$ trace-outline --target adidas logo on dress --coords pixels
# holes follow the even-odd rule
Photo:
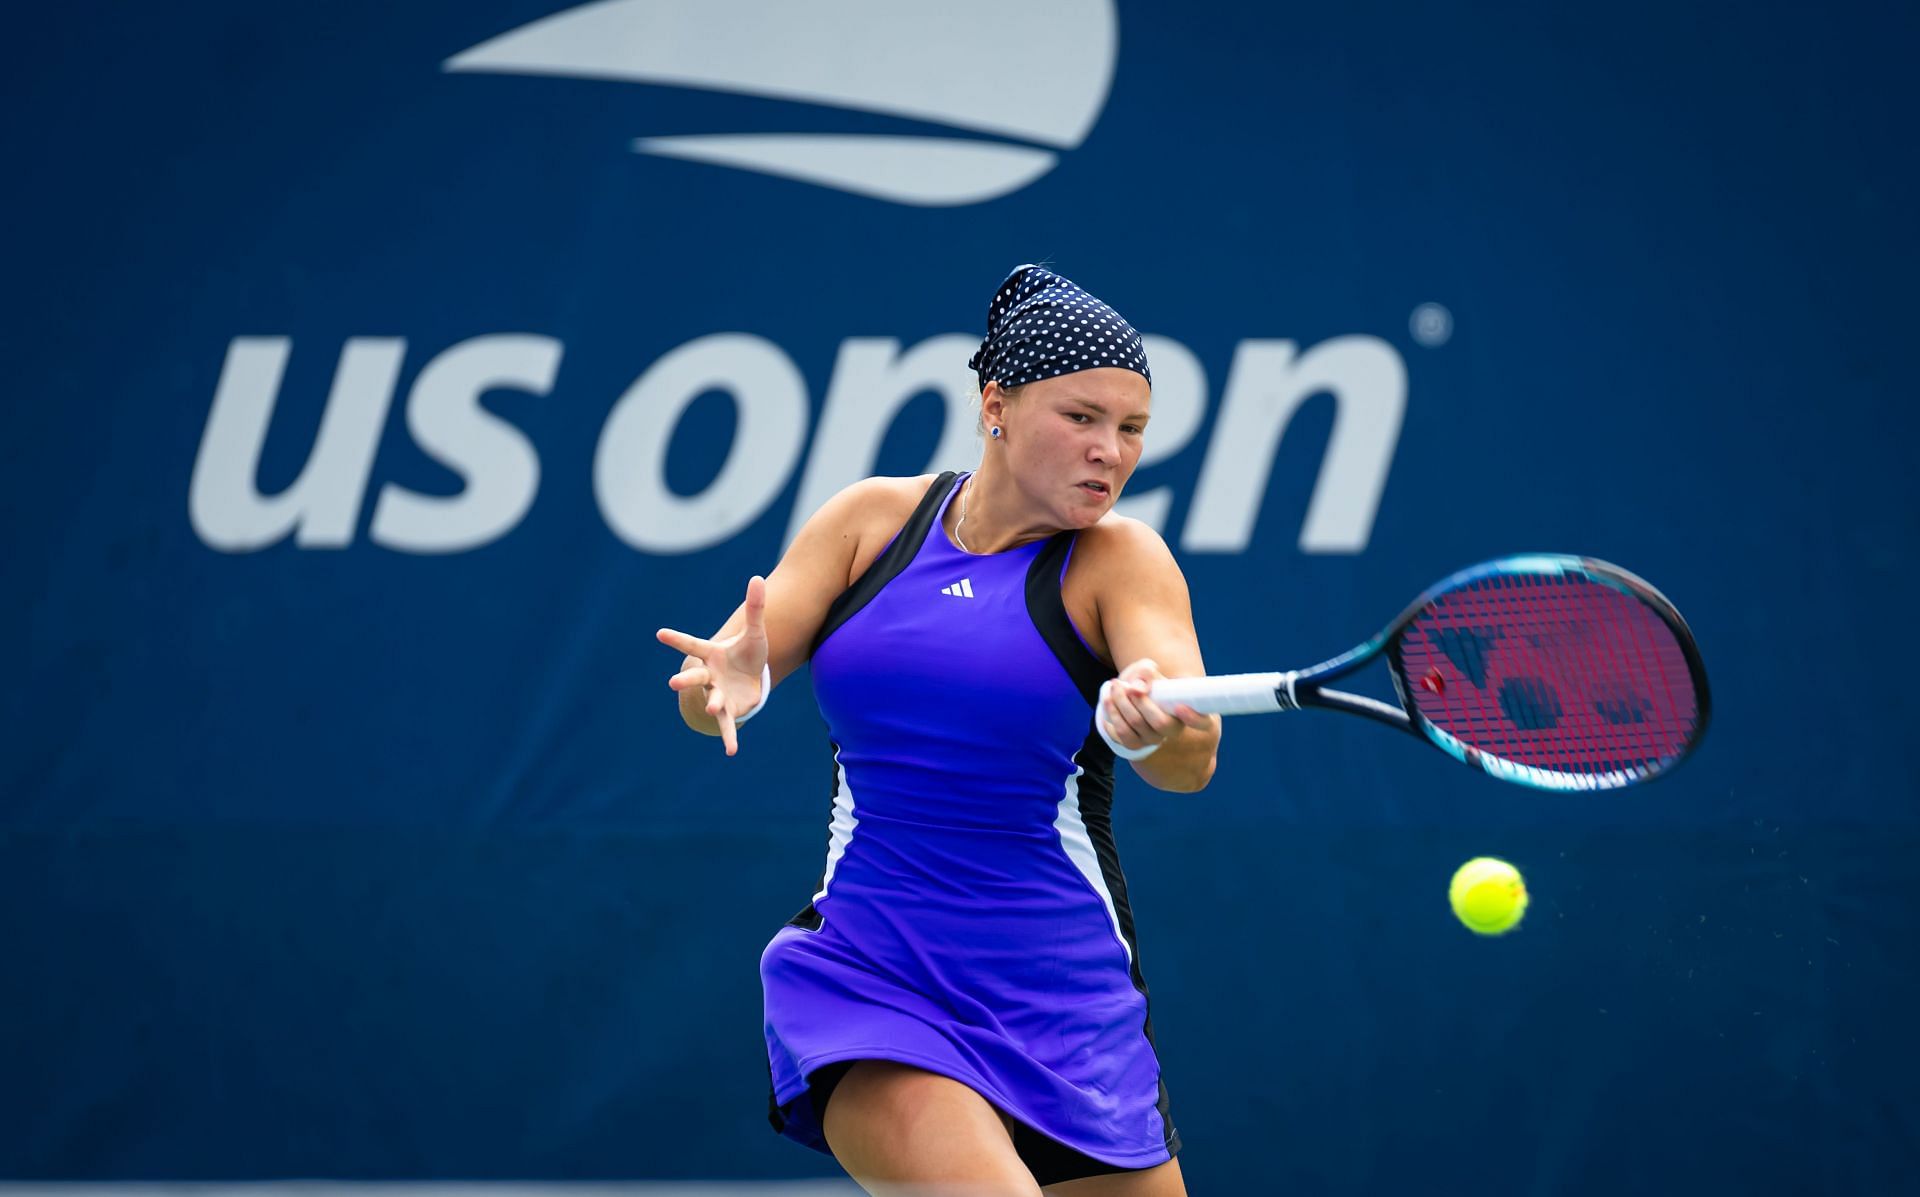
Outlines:
[[[975,597],[969,578],[964,578],[957,582],[940,590],[942,594],[956,597],[971,598]]]

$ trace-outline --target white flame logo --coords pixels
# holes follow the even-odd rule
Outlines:
[[[631,145],[638,152],[754,171],[903,204],[949,206],[978,203],[1011,193],[1037,180],[1087,137],[1107,100],[1117,54],[1117,21],[1112,0],[970,0],[962,4],[912,4],[891,0],[599,0],[541,19],[468,49],[443,63],[446,71],[558,76],[675,86],[787,100],[926,121],[1006,141],[969,137],[771,133],[641,137]]]

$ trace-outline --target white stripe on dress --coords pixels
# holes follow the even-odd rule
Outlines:
[[[1062,846],[1071,861],[1104,903],[1116,938],[1126,955],[1130,966],[1133,960],[1131,948],[1121,931],[1115,904],[1107,885],[1081,812],[1078,794],[1078,780],[1085,770],[1078,765],[1066,781],[1065,792],[1058,806],[1058,813],[1054,824],[1059,834]]]
[[[839,763],[840,749],[835,747],[837,782],[830,828],[830,844],[820,888],[811,901],[816,904],[826,896],[834,872],[847,847],[858,824],[844,766]]]

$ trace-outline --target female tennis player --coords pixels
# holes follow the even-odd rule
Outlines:
[[[1185,1193],[1110,816],[1116,752],[1158,789],[1200,790],[1214,772],[1219,721],[1182,705],[1165,711],[1146,696],[1154,679],[1204,674],[1184,576],[1155,531],[1110,511],[1139,459],[1150,412],[1150,374],[1139,336],[1114,310],[1055,273],[1027,265],[1007,278],[990,303],[987,336],[971,362],[981,381],[982,462],[968,474],[863,480],[840,493],[808,520],[772,576],[749,581],[743,606],[709,639],[663,628],[658,639],[688,656],[671,682],[686,723],[737,751],[739,729],[782,678],[808,661],[838,767],[827,861],[813,900],[773,937],[761,960],[775,1128],[833,1156],[868,1191],[1174,1197]]]

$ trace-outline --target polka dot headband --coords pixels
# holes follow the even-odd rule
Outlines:
[[[1099,367],[1119,367],[1135,371],[1152,383],[1147,361],[1139,333],[1114,310],[1067,279],[1035,264],[1018,267],[999,288],[989,307],[986,337],[969,362],[983,386],[992,379],[1007,387]]]

